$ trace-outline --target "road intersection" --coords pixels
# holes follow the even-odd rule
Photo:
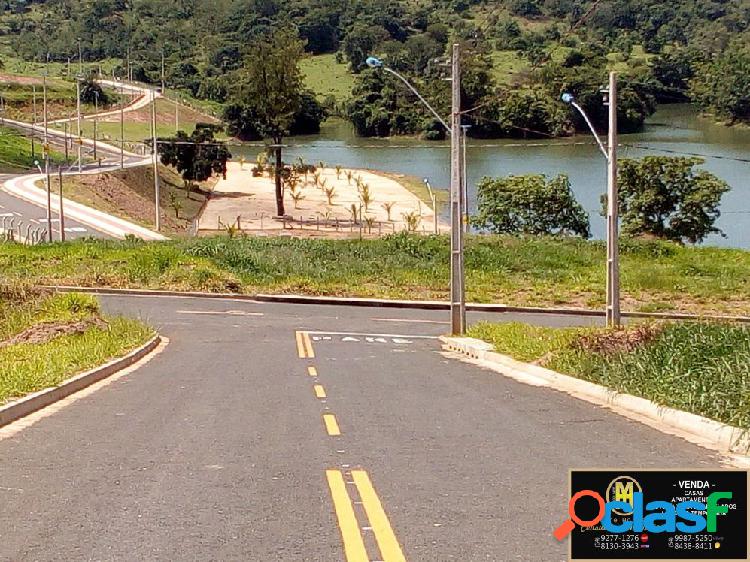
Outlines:
[[[550,535],[565,513],[568,471],[572,467],[719,467],[725,461],[714,453],[551,389],[527,386],[451,357],[440,349],[437,336],[446,331],[444,312],[263,303],[165,297],[101,296],[106,311],[145,318],[171,343],[146,365],[48,417],[0,440],[0,559],[329,560],[565,560],[567,549]],[[525,320],[552,324],[569,323],[568,317],[526,316]],[[501,315],[493,320],[518,320],[515,315]]]

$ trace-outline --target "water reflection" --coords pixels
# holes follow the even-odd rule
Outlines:
[[[727,128],[700,117],[687,105],[662,106],[649,121],[644,133],[623,136],[620,141],[625,145],[620,152],[620,158],[676,153],[695,153],[719,157],[705,159],[704,167],[729,183],[732,188],[722,199],[722,215],[717,224],[728,237],[710,236],[706,244],[750,248],[750,162],[740,162],[731,159],[750,159],[750,129],[737,127]],[[605,233],[605,221],[600,214],[601,206],[600,199],[606,188],[606,162],[591,139],[583,136],[573,139],[521,141],[512,140],[470,141],[467,152],[470,206],[475,207],[476,185],[482,177],[515,174],[541,173],[549,175],[564,173],[570,177],[576,196],[590,214],[594,238],[602,238]],[[427,142],[414,139],[365,139],[356,137],[348,124],[340,120],[330,120],[319,135],[289,139],[290,146],[285,156],[286,161],[300,156],[310,162],[324,161],[330,164],[395,172],[430,178],[436,189],[447,189],[450,181],[448,142]],[[234,147],[234,154],[254,158],[258,147]]]

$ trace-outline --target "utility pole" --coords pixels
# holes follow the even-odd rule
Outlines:
[[[48,135],[48,125],[47,102],[47,70],[45,70],[43,76],[43,93],[44,129],[44,139],[45,151],[47,151]]]
[[[468,183],[466,171],[467,165],[467,132],[471,125],[461,125],[462,134],[461,138],[462,142],[461,169],[462,187],[462,224],[464,232],[468,234],[469,228],[468,192]]]
[[[35,151],[35,131],[37,120],[36,86],[34,84],[33,89],[33,112],[31,134],[31,141],[32,155],[32,159],[36,160]]]
[[[458,44],[454,44],[452,51],[452,100],[451,123],[451,331],[452,335],[463,335],[465,331],[466,320],[465,315],[465,297],[463,271],[462,205],[461,142],[461,85],[460,48]]]
[[[80,98],[81,96],[80,83],[81,75],[77,75],[76,79],[77,107],[77,146],[78,170],[79,176],[82,172],[82,135],[81,112],[81,102]]]
[[[162,95],[165,95],[165,57],[164,52],[162,49],[161,58],[161,91]]]
[[[160,231],[160,188],[158,170],[158,155],[157,144],[156,121],[156,115],[155,106],[156,100],[155,91],[151,89],[152,101],[152,140],[153,162],[154,183],[155,195],[155,228],[157,232]]]
[[[65,234],[65,225],[63,203],[63,185],[62,166],[58,166],[59,190],[59,217],[60,239],[61,242],[65,242],[66,235]]]
[[[51,203],[51,186],[49,166],[49,157],[48,154],[45,158],[45,174],[46,178],[47,200],[47,218],[48,236],[48,240],[50,243],[53,242],[52,216]]]
[[[608,187],[607,198],[608,202],[607,219],[608,234],[607,239],[607,303],[606,318],[608,327],[619,327],[621,322],[619,280],[618,214],[619,198],[617,180],[618,167],[617,162],[618,127],[617,116],[617,75],[614,71],[609,74],[609,127],[608,150]]]
[[[93,121],[93,151],[94,159],[97,160],[97,123],[98,119],[97,117],[98,109],[98,105],[99,95],[97,90],[94,90],[95,98],[95,111]]]
[[[120,99],[121,97],[120,106],[120,143],[121,147],[120,151],[121,169],[124,169],[124,91],[122,81],[120,81]]]

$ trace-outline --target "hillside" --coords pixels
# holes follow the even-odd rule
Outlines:
[[[78,37],[84,61],[104,61],[115,74],[154,83],[160,80],[162,52],[165,58],[166,84],[191,96],[221,104],[226,102],[234,71],[244,64],[246,46],[269,29],[293,25],[313,58],[303,62],[307,86],[319,97],[351,120],[361,135],[415,133],[431,138],[441,134],[408,96],[369,79],[363,60],[372,53],[382,56],[392,67],[416,79],[436,99],[444,99],[445,84],[432,85],[443,71],[436,59],[444,57],[451,42],[461,42],[470,55],[464,101],[487,107],[472,118],[474,136],[559,136],[581,126],[557,101],[563,87],[584,98],[595,95],[608,69],[622,71],[629,106],[622,110],[626,130],[637,130],[657,103],[692,100],[727,121],[750,120],[750,104],[746,96],[747,79],[741,71],[748,62],[750,6],[746,0],[691,0],[667,3],[655,0],[356,0],[352,2],[291,0],[137,0],[126,3],[113,0],[34,0],[23,3],[0,3],[0,51],[7,65],[48,60],[64,67],[69,59],[78,60]],[[372,123],[371,108],[356,105],[358,96],[371,100],[375,96],[398,109],[393,123]],[[503,108],[491,101],[504,98]],[[584,99],[593,109],[595,101]]]

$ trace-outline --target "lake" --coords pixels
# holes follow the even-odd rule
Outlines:
[[[642,133],[621,136],[621,143],[638,145],[644,148],[622,147],[619,158],[635,158],[651,155],[674,155],[670,152],[706,154],[704,168],[728,182],[732,189],[724,195],[721,208],[722,215],[716,225],[726,233],[726,238],[714,234],[706,240],[706,244],[731,247],[750,248],[750,162],[742,162],[732,159],[750,159],[750,128],[724,127],[698,115],[689,105],[664,105],[651,117]],[[469,140],[467,150],[467,167],[470,207],[474,210],[476,201],[476,185],[482,177],[541,173],[552,176],[562,172],[568,175],[577,198],[590,214],[593,237],[602,239],[605,234],[605,220],[600,214],[600,197],[606,190],[606,162],[591,137],[580,136],[563,139],[523,141],[515,140]],[[288,138],[289,147],[285,152],[285,162],[300,156],[312,164],[322,160],[330,165],[379,170],[430,178],[434,188],[448,190],[450,178],[448,142],[429,142],[412,139],[373,139],[356,137],[349,123],[333,118],[325,123],[320,135]],[[252,160],[258,151],[257,146],[232,147],[235,157],[243,155]]]

